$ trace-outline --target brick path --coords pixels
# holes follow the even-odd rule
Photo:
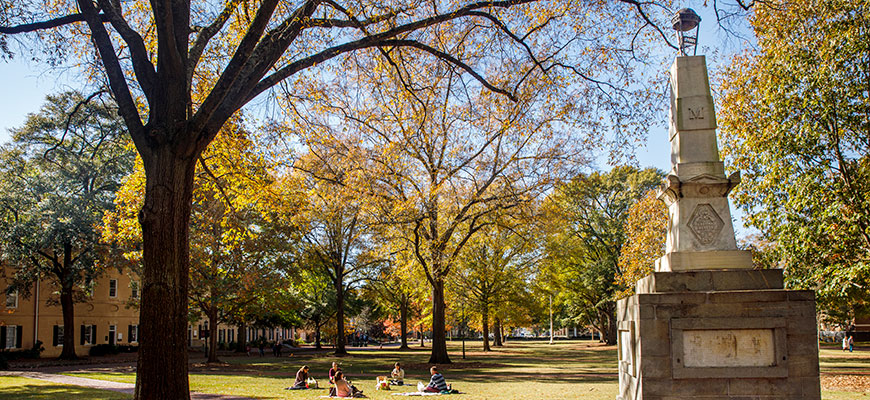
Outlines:
[[[66,385],[80,386],[129,394],[133,394],[134,390],[134,384],[108,381],[54,374],[31,371],[0,371],[0,376],[15,376],[46,381]],[[234,396],[190,392],[191,400],[252,400],[254,399]]]

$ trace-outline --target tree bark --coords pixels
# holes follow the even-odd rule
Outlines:
[[[77,359],[75,348],[75,337],[73,289],[71,285],[63,284],[61,290],[60,299],[61,303],[64,328],[63,341],[63,349],[58,359],[69,360]]]
[[[217,357],[217,330],[218,318],[217,316],[218,312],[217,307],[213,306],[209,309],[208,315],[209,325],[209,336],[208,340],[209,344],[208,355],[207,363],[218,363],[219,361]]]
[[[334,355],[347,355],[346,344],[344,312],[344,305],[345,301],[343,279],[339,279],[335,282],[336,298],[336,325],[337,329],[336,333],[335,350]]]
[[[604,312],[605,324],[605,328],[603,333],[604,339],[603,337],[604,342],[608,345],[613,345],[617,344],[617,328],[615,312],[615,302],[606,302],[606,308]]]
[[[446,306],[444,296],[444,283],[443,278],[436,273],[434,277],[434,282],[432,286],[433,309],[432,332],[432,349],[429,361],[430,364],[450,364],[451,362],[447,351],[446,342],[445,316],[446,310]]]
[[[184,152],[183,147],[176,144],[155,144],[143,158],[146,175],[145,203],[138,216],[142,227],[143,249],[142,306],[140,310],[140,324],[142,328],[137,366],[135,400],[189,400],[187,337],[189,270],[189,249],[188,236],[195,161],[198,155],[194,150]],[[191,136],[193,132],[177,131],[167,137]]]
[[[500,347],[503,345],[502,338],[502,330],[501,319],[497,316],[495,320],[494,335],[494,345]]]
[[[403,300],[400,306],[400,324],[401,344],[400,349],[405,350],[409,349],[407,338],[408,322],[408,310],[407,299],[406,295],[403,295]]]
[[[318,351],[322,349],[321,340],[321,327],[320,322],[319,320],[315,320],[315,347]]]
[[[236,348],[236,352],[247,352],[247,327],[245,322],[238,323],[238,332]]]
[[[489,324],[488,305],[484,304],[481,311],[482,313],[481,318],[483,338],[483,351],[487,352],[491,350],[489,340]]]

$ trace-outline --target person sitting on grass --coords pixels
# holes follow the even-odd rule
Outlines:
[[[430,369],[431,376],[430,381],[426,388],[422,391],[425,392],[439,393],[450,389],[443,375],[438,372],[438,368],[436,366],[432,366]]]
[[[295,380],[294,385],[286,389],[293,390],[308,389],[307,383],[309,367],[306,365],[298,369]]]
[[[400,363],[396,362],[394,368],[391,373],[391,377],[390,384],[394,385],[403,386],[403,380],[405,375],[405,371],[401,367]]]
[[[329,380],[330,384],[335,384],[334,380],[335,376],[338,372],[341,372],[341,369],[336,362],[332,362],[332,367],[328,372]]]
[[[352,397],[357,398],[363,398],[365,397],[362,392],[345,380],[342,372],[338,371],[335,375],[334,379],[335,383],[335,397],[341,397],[348,398]]]

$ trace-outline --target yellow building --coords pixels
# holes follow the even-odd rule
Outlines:
[[[64,332],[74,328],[77,356],[87,356],[91,347],[99,344],[138,345],[138,328],[139,314],[137,308],[127,306],[139,296],[138,281],[125,274],[113,269],[96,281],[88,302],[75,304],[74,327],[64,327],[62,311],[58,299],[59,289],[47,280],[34,284],[29,297],[20,296],[16,293],[6,294],[7,282],[5,278],[0,278],[0,328],[0,347],[11,350],[32,348],[37,339],[43,342],[44,351],[41,357],[58,357],[61,352]],[[46,305],[50,300],[52,305]]]

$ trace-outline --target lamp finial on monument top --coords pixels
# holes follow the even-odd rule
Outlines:
[[[679,47],[679,52],[681,56],[688,56],[691,50],[692,55],[696,55],[699,29],[701,19],[693,9],[689,8],[684,8],[677,11],[671,20],[673,29],[677,31],[677,35]],[[694,36],[692,36],[692,30],[694,30]]]

